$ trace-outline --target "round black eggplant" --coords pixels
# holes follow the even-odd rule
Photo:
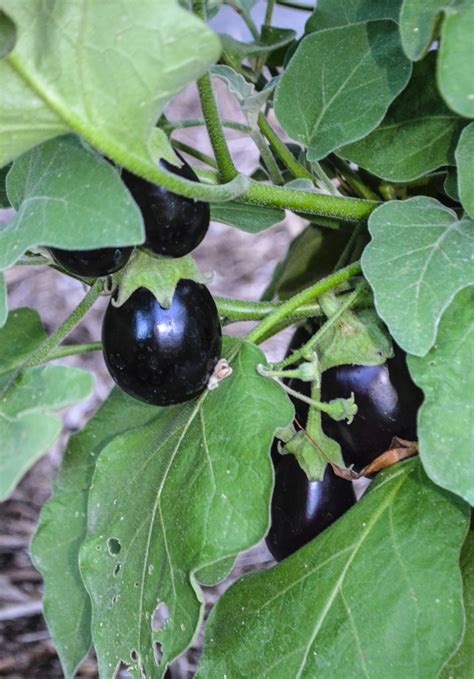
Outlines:
[[[422,402],[422,392],[413,382],[408,371],[405,354],[398,346],[394,346],[394,356],[383,365],[370,366],[345,365],[329,369],[323,373],[321,383],[321,399],[327,401],[339,397],[349,397],[353,391],[358,411],[351,424],[335,421],[323,413],[322,419],[324,432],[340,444],[346,464],[352,464],[357,468],[362,468],[388,449],[394,436],[409,440],[416,440],[417,411]]]
[[[166,309],[162,307],[151,292],[143,288],[137,289],[121,307],[114,307],[111,301],[105,313],[102,332],[103,350],[107,367],[112,377],[119,387],[132,396],[148,403],[163,406],[184,402],[198,396],[205,388],[221,353],[221,328],[217,308],[211,295],[205,286],[190,280],[181,280],[178,284],[170,307]]]
[[[115,272],[122,268],[128,262],[134,247],[118,247],[116,248],[107,248],[77,251],[79,250],[67,250],[56,248],[49,248],[49,251],[54,261],[69,273],[78,276],[86,278],[96,278],[106,276]]]
[[[210,209],[208,203],[184,197],[173,193],[162,187],[137,176],[123,169],[122,179],[137,203],[142,213],[145,225],[146,239],[143,246],[156,254],[175,258],[184,256],[196,248],[203,239],[208,231],[210,220]],[[160,160],[161,167],[176,175],[192,181],[199,182],[198,177],[189,165],[179,156],[183,164],[180,168],[170,164],[165,160]]]
[[[281,561],[317,536],[350,508],[357,501],[351,483],[336,476],[330,466],[326,467],[323,479],[319,481],[309,481],[293,455],[284,455],[275,470],[275,483],[271,507],[271,527],[266,539],[267,546],[276,561]]]

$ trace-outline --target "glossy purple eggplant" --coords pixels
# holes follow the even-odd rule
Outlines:
[[[293,455],[288,454],[283,456],[275,471],[275,483],[271,507],[271,528],[265,540],[269,550],[277,561],[284,559],[318,535],[349,509],[356,500],[351,482],[342,479],[334,474],[330,466],[326,467],[323,480],[310,482]]]
[[[196,248],[206,235],[210,221],[210,209],[208,203],[187,198],[171,192],[166,189],[133,174],[126,170],[122,171],[122,179],[137,203],[143,215],[146,237],[144,247],[157,254],[176,258],[184,256]],[[176,175],[195,182],[199,181],[197,176],[191,167],[179,156],[183,164],[180,168],[170,164],[165,160],[160,160],[160,165],[168,171]]]
[[[184,402],[199,395],[205,388],[221,353],[221,328],[217,308],[211,295],[205,286],[190,280],[181,280],[178,284],[170,307],[166,309],[162,307],[151,292],[143,288],[137,289],[122,306],[116,307],[110,302],[104,317],[102,333],[103,349],[107,367],[116,384],[130,395],[145,402],[162,406]]]
[[[123,267],[129,259],[134,247],[117,247],[115,248],[106,248],[87,250],[67,250],[56,248],[49,248],[49,251],[54,261],[69,273],[86,278],[96,278],[105,276],[114,273]]]

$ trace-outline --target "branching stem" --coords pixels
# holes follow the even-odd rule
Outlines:
[[[269,330],[289,316],[299,307],[312,301],[326,292],[336,287],[350,278],[361,273],[361,267],[359,262],[355,262],[306,288],[282,304],[277,309],[258,324],[247,336],[247,341],[255,343],[259,343]]]

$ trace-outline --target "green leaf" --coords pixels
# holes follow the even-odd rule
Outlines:
[[[344,312],[335,325],[324,334],[318,344],[318,354],[322,371],[341,365],[380,365],[393,355],[392,344],[377,314],[370,309],[355,311],[351,310]]]
[[[60,417],[48,411],[60,409],[88,396],[93,387],[93,379],[91,374],[78,368],[54,365],[25,369],[3,396],[0,407],[0,439],[2,443],[2,455],[0,463],[0,500],[6,499],[21,478],[32,465],[54,442],[61,431],[62,425]]]
[[[351,160],[377,176],[396,182],[409,181],[445,165],[454,164],[454,152],[458,138],[465,121],[448,108],[439,94],[435,81],[436,53],[433,52],[414,66],[412,78],[408,86],[392,104],[381,124],[365,138],[339,150],[338,155]]]
[[[211,73],[222,80],[226,85],[230,93],[237,98],[250,127],[256,128],[258,115],[261,109],[265,104],[273,93],[280,76],[273,77],[261,90],[257,91],[254,85],[245,80],[243,76],[228,66],[219,64],[211,68]]]
[[[0,104],[0,167],[33,146],[53,137],[74,131],[85,137],[94,147],[113,151],[111,156],[118,161],[131,158],[149,159],[148,145],[150,133],[169,99],[189,82],[200,76],[219,55],[219,42],[215,34],[193,15],[179,6],[176,0],[146,0],[121,6],[118,12],[116,3],[96,1],[85,3],[43,3],[2,0],[2,6],[17,26],[18,40],[14,49],[0,63],[0,80],[2,84],[2,100]]]
[[[321,228],[312,223],[292,241],[285,259],[277,265],[271,284],[266,295],[266,299],[271,299],[276,293],[280,299],[286,299],[294,295],[305,287],[331,273],[350,237],[350,233],[342,231]]]
[[[71,437],[57,477],[53,485],[53,495],[43,508],[37,529],[31,545],[31,554],[36,568],[41,572],[45,584],[44,603],[44,614],[66,678],[71,679],[77,666],[87,653],[91,643],[91,610],[90,601],[79,572],[79,550],[86,533],[86,518],[88,494],[97,457],[102,449],[117,435],[143,425],[155,418],[157,407],[142,404],[116,388],[82,431]]]
[[[309,147],[308,160],[313,161],[324,157],[331,151],[343,145],[364,137],[379,124],[391,103],[407,84],[411,71],[411,65],[402,52],[396,23],[389,21],[374,21],[312,33],[304,38],[292,58],[277,87],[274,99],[277,118],[285,131],[291,138]]]
[[[0,169],[0,208],[10,208],[10,203],[7,196],[6,189],[6,177],[10,169],[11,165],[7,165]]]
[[[268,54],[292,42],[296,36],[296,32],[290,29],[274,27],[275,26],[262,26],[262,34],[260,39],[251,43],[242,42],[226,34],[221,34],[220,38],[226,58],[235,70],[239,70],[242,61],[252,57]]]
[[[21,365],[41,342],[46,338],[46,334],[42,325],[41,320],[37,312],[27,307],[11,310],[6,323],[0,331],[0,375],[8,372]]]
[[[268,508],[272,487],[272,466],[268,453],[275,430],[288,424],[293,415],[291,404],[283,390],[271,379],[259,377],[255,366],[263,360],[263,353],[254,346],[231,342],[227,346],[234,372],[213,391],[192,402],[159,410],[156,419],[147,426],[117,438],[103,450],[97,463],[89,500],[88,536],[81,549],[81,572],[92,600],[93,616],[92,630],[101,677],[110,678],[121,659],[129,665],[132,676],[161,677],[167,664],[191,643],[202,615],[202,597],[194,575],[198,570],[232,556],[258,542],[268,528]],[[159,629],[152,625],[153,611],[162,603],[170,613],[166,624]],[[159,670],[155,667],[154,650],[158,647],[163,655]]]
[[[458,170],[459,184],[459,197],[464,208],[470,217],[474,219],[474,123],[470,123],[462,132],[456,151],[456,161]]]
[[[466,616],[466,624],[463,641],[460,647],[444,669],[440,676],[441,679],[467,679],[474,675],[474,530],[471,529],[467,536],[462,549],[460,565],[463,579],[464,595],[464,604]]]
[[[438,85],[441,93],[449,106],[459,114],[474,119],[474,84],[472,74],[473,46],[472,39],[474,32],[474,4],[469,0],[461,0],[457,3],[445,9],[446,14],[441,33],[438,66]]]
[[[474,389],[474,366],[473,357],[474,335],[474,289],[470,287],[459,292],[443,315],[440,323],[435,345],[424,357],[408,356],[408,365],[413,379],[424,391],[424,400],[418,415],[418,435],[420,455],[426,472],[435,483],[461,496],[474,506],[474,470],[473,437],[474,406],[472,400]]]
[[[63,138],[49,141],[25,154],[15,162],[7,177],[7,191],[11,203],[17,210],[15,217],[5,225],[0,225],[0,270],[12,265],[28,249],[36,245],[53,246],[68,249],[88,249],[135,244],[144,240],[143,222],[140,211],[112,165],[84,148],[75,137],[68,136]]]
[[[448,171],[444,184],[444,191],[450,198],[456,202],[460,203],[460,200],[458,186],[458,174],[456,168],[452,167],[448,169]]]
[[[404,201],[391,201],[377,208],[369,218],[369,228],[372,238],[362,257],[363,272],[373,289],[376,309],[389,328],[391,334],[399,345],[408,352],[420,356],[425,355],[434,343],[439,322],[442,314],[459,290],[473,282],[472,258],[474,242],[473,223],[467,219],[458,220],[455,213],[433,198],[417,197]]]
[[[269,208],[229,201],[231,202],[211,204],[211,220],[229,225],[249,233],[259,233],[282,221],[285,217],[284,211],[276,208]]]
[[[400,14],[400,31],[403,48],[408,57],[413,61],[417,61],[424,56],[434,39],[435,29],[440,19],[441,13],[445,7],[455,4],[456,0],[435,0],[404,0]]]
[[[322,480],[328,460],[342,467],[345,466],[340,446],[336,441],[325,434],[322,427],[321,412],[313,410],[310,412],[311,422],[311,438],[317,442],[317,448],[308,437],[306,431],[297,431],[294,437],[284,445],[284,454],[293,454],[296,458],[301,468],[302,468],[310,481]],[[306,428],[310,427],[306,422]]]
[[[398,17],[402,0],[318,0],[317,5],[313,13],[306,23],[305,32],[309,33],[320,30],[348,25],[372,20],[383,19],[391,19],[398,22]]]
[[[250,677],[285,679],[289,677],[381,677],[388,679],[435,677],[459,642],[463,626],[462,595],[458,561],[469,518],[467,506],[429,482],[417,461],[408,461],[379,474],[371,489],[360,502],[321,535],[271,570],[244,576],[224,594],[212,611],[207,625],[203,656],[197,677]]]
[[[163,257],[150,254],[144,250],[137,250],[127,264],[121,278],[117,298],[111,301],[114,306],[122,306],[138,288],[146,288],[154,295],[163,308],[169,308],[178,282],[182,279],[190,279],[200,283],[206,283],[205,279],[198,269],[194,260],[189,255],[179,258]]]
[[[16,27],[13,21],[0,8],[0,59],[6,56],[15,46],[17,36],[16,33]]]
[[[2,273],[0,273],[0,328],[2,328],[6,321],[8,313],[7,298],[7,290],[6,283],[4,277]]]

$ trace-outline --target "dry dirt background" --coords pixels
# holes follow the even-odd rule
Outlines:
[[[64,360],[70,364],[79,365],[96,373],[96,384],[93,396],[63,412],[64,430],[59,441],[26,475],[11,498],[0,506],[0,676],[16,679],[60,679],[63,675],[41,613],[42,584],[40,575],[32,566],[28,553],[29,542],[36,525],[41,507],[50,495],[51,481],[61,460],[68,437],[83,426],[106,396],[112,384],[99,353]],[[205,240],[193,254],[202,272],[213,272],[213,279],[209,287],[214,294],[257,300],[268,283],[276,263],[284,257],[289,243],[303,227],[304,222],[291,215],[282,223],[258,235],[251,235],[220,224],[212,224]],[[39,311],[47,331],[51,332],[76,306],[84,294],[84,287],[75,280],[43,267],[16,267],[7,272],[7,279],[10,309],[28,305]],[[246,570],[271,565],[272,560],[264,545],[260,545],[240,556],[230,577],[219,586],[205,589],[207,611],[226,588]],[[228,136],[230,149],[239,169],[250,173],[258,161],[258,153],[252,143],[239,132],[229,131]],[[67,342],[86,342],[100,338],[101,319],[107,302],[103,297],[69,338]],[[171,120],[201,116],[195,86],[190,86],[169,105],[167,114]],[[201,638],[172,668],[172,679],[184,679],[193,675],[200,652]],[[244,25],[235,21],[235,16],[227,7],[214,22],[216,29],[228,32],[231,19],[234,37],[246,40],[248,33]],[[200,127],[177,132],[174,137],[211,153],[206,133]],[[223,117],[244,121],[235,103],[220,84],[216,82]],[[287,331],[263,345],[267,355],[273,360],[283,356],[291,331]],[[307,15],[279,8],[276,17],[280,25],[301,29]],[[94,678],[98,676],[92,653],[83,663],[77,675],[79,679]],[[242,333],[246,331],[246,323],[228,327],[227,332]],[[255,9],[255,20],[261,19],[266,5],[261,2]],[[12,211],[0,211],[0,222],[9,220]],[[118,675],[123,678],[129,676],[124,670]]]

